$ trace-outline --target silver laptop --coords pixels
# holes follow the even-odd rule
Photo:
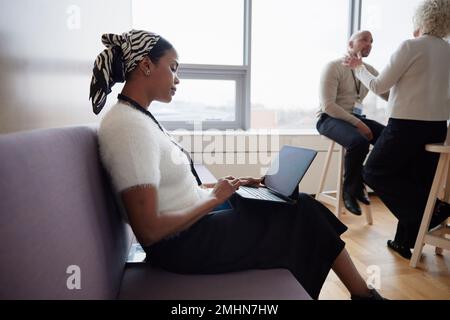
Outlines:
[[[298,147],[288,146],[283,146],[278,155],[272,160],[271,165],[264,178],[264,187],[258,187],[260,188],[242,186],[235,193],[241,197],[256,200],[286,203],[295,203],[298,192],[298,186],[318,153],[313,150]]]

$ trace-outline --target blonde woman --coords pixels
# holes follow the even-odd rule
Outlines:
[[[373,75],[363,66],[361,55],[346,57],[344,64],[354,69],[357,77],[367,87],[377,95],[390,91],[388,106],[390,118],[387,126],[375,145],[363,171],[364,180],[377,194],[398,220],[398,224],[395,239],[388,241],[388,247],[407,259],[411,258],[411,250],[414,246],[437,164],[437,155],[425,151],[425,144],[445,142],[447,132],[447,123],[450,113],[450,45],[446,40],[450,34],[450,0],[426,0],[418,8],[414,17],[414,39],[404,41],[392,56],[388,64],[378,77]],[[450,216],[450,205],[441,201],[437,201],[430,227],[434,227]]]

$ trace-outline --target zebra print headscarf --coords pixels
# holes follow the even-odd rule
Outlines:
[[[146,31],[138,30],[132,30],[121,35],[111,34],[103,34],[102,38],[102,42],[107,48],[98,55],[95,62],[93,70],[93,74],[90,87],[90,96],[94,113],[99,114],[105,104],[107,96],[111,91],[112,86],[116,83],[125,81],[126,75],[133,70],[136,66],[151,50],[159,40],[160,36]]]

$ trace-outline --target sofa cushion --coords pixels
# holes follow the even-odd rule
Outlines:
[[[126,267],[119,299],[178,300],[310,300],[311,298],[308,294],[288,270],[281,269],[261,270],[252,270],[232,273],[209,275],[180,275],[153,268],[149,265],[144,263],[129,263]]]
[[[0,299],[101,299],[117,297],[130,243],[130,229],[122,221],[114,203],[114,199],[99,161],[96,130],[89,127],[74,127],[68,128],[50,129],[4,135],[0,135],[0,244]]]

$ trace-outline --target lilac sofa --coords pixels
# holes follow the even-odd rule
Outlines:
[[[133,236],[129,226],[123,221],[116,207],[108,181],[99,161],[95,127],[69,127],[0,135],[0,299],[155,299],[160,300],[173,299],[177,300],[208,299],[288,299],[311,299],[288,270],[254,270],[243,272],[215,275],[178,275],[155,269],[144,263],[127,263],[127,256]]]

